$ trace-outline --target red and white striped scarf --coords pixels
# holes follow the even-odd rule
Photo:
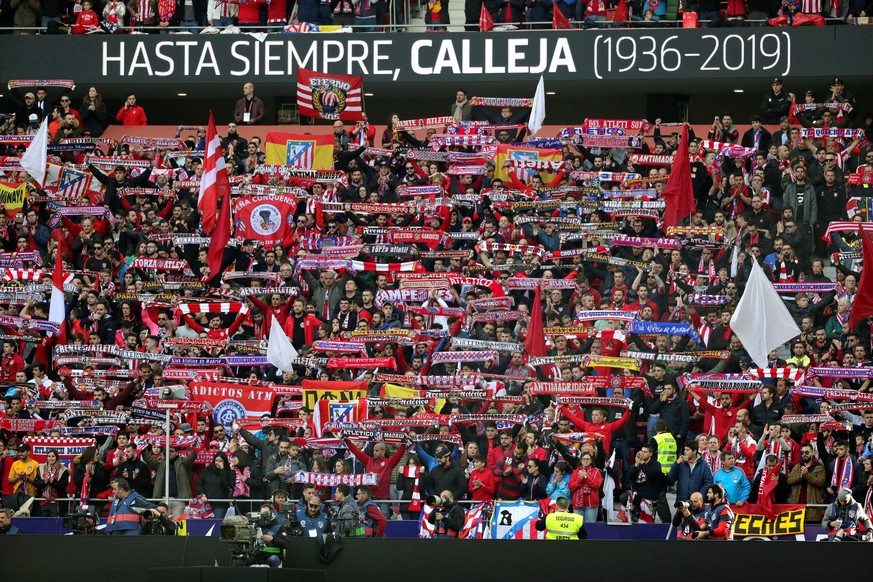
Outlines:
[[[406,478],[414,480],[411,502],[408,509],[411,512],[416,512],[421,511],[420,478],[424,468],[423,466],[411,466],[407,465],[401,469],[401,474]]]
[[[698,452],[710,468],[713,475],[722,468],[723,464],[721,459],[721,455],[717,453],[718,454],[713,455],[708,449],[703,449]]]
[[[201,302],[179,303],[178,307],[183,314],[212,313],[248,313],[248,308],[243,302]]]

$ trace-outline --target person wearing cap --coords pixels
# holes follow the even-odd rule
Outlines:
[[[37,495],[38,491],[35,481],[36,480],[39,463],[30,457],[31,448],[29,444],[23,443],[18,446],[17,453],[17,459],[12,465],[9,472],[8,482],[13,486],[13,493],[23,489],[27,495],[32,497]]]
[[[463,469],[454,463],[450,449],[446,445],[440,444],[437,448],[433,456],[438,464],[431,468],[427,476],[426,489],[428,495],[440,495],[445,490],[451,491],[455,499],[461,499],[468,489],[468,480]]]
[[[41,121],[44,115],[42,110],[37,105],[34,93],[29,92],[24,95],[24,104],[20,110],[16,113],[16,118],[19,122],[32,123],[30,120],[31,116],[36,115],[35,120],[37,123]]]
[[[844,110],[836,109],[829,110],[836,115],[836,119],[840,127],[845,127],[854,118],[855,114],[856,101],[853,94],[844,90],[844,84],[841,78],[835,78],[830,85],[830,96],[827,102],[845,103],[850,107]]]
[[[873,523],[865,511],[863,506],[852,497],[851,490],[847,488],[841,488],[834,501],[827,509],[821,523],[823,528],[829,532],[828,541],[840,540],[847,536],[852,537],[859,537],[858,526],[863,525],[865,529],[864,540],[873,542]]]
[[[779,123],[781,118],[788,115],[791,105],[791,100],[788,94],[783,91],[783,82],[781,78],[777,77],[771,80],[771,92],[765,96],[761,106],[764,123],[771,124]]]

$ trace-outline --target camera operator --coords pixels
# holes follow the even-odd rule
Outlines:
[[[352,496],[350,487],[346,484],[341,483],[336,486],[335,497],[334,501],[339,507],[336,519],[336,533],[341,537],[363,537],[365,534],[365,526],[360,519],[360,514],[357,504]]]
[[[459,533],[463,527],[465,516],[464,510],[458,505],[455,502],[454,496],[450,490],[443,490],[439,498],[428,498],[428,502],[435,506],[428,517],[428,522],[434,525],[434,538],[457,538]]]
[[[284,551],[287,546],[287,533],[279,522],[270,504],[262,504],[259,510],[262,516],[267,516],[266,524],[262,526],[262,533],[255,543],[254,552],[247,562],[247,566],[258,565],[266,565],[272,568],[281,567],[284,555]]]
[[[732,526],[734,519],[734,515],[727,502],[723,487],[718,484],[710,484],[707,490],[707,503],[704,514],[700,522],[700,530],[692,534],[692,539],[696,540],[705,539],[716,539],[725,540],[733,539]]]
[[[306,504],[306,513],[301,517],[296,517],[300,524],[300,528],[303,532],[303,537],[315,538],[319,537],[328,530],[328,516],[322,510],[322,504],[317,496],[311,495]]]
[[[104,531],[109,534],[133,536],[140,535],[141,514],[147,512],[156,517],[160,516],[156,506],[131,489],[129,482],[123,478],[116,478],[115,497],[110,508],[107,524]]]
[[[836,499],[828,508],[822,520],[822,528],[829,530],[828,541],[840,541],[844,539],[857,539],[861,536],[858,531],[859,524],[863,525],[866,530],[864,538],[867,542],[873,540],[873,524],[861,504],[854,500],[849,489],[845,488],[839,490]]]
[[[109,533],[96,530],[99,522],[99,518],[97,513],[93,506],[80,507],[76,512],[69,514],[63,518],[63,526],[67,529],[74,535],[95,535],[99,533]]]
[[[153,518],[146,517],[146,522],[143,527],[143,535],[176,535],[177,531],[177,524],[169,517],[169,507],[165,502],[160,502],[155,506],[159,514]]]
[[[276,489],[271,496],[271,504],[275,512],[285,518],[287,518],[290,514],[296,510],[296,505],[289,504],[288,492],[283,489]]]
[[[373,496],[371,486],[363,485],[356,490],[356,497],[360,520],[365,525],[365,536],[379,538],[384,537],[384,532],[387,524],[387,520],[378,505],[371,500]]]
[[[677,509],[672,519],[672,524],[677,530],[676,534],[677,539],[686,540],[691,540],[693,533],[699,530],[700,526],[700,521],[704,515],[705,509],[703,496],[699,492],[695,492],[691,494],[688,502],[678,502],[674,505]]]

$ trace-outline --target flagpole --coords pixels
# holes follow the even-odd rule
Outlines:
[[[169,512],[170,505],[169,503],[170,473],[169,469],[170,457],[170,412],[178,407],[178,405],[174,403],[161,403],[156,406],[165,409],[165,452],[164,501],[166,504]]]

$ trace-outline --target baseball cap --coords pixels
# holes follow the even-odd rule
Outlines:
[[[779,77],[775,77],[771,82],[771,84],[783,84],[783,82],[781,78]]]
[[[838,85],[836,84],[842,85],[844,84],[840,77],[836,77],[831,84],[832,85]]]
[[[30,92],[28,92],[25,94],[25,98],[28,98],[35,99],[35,97],[34,93]]]
[[[471,218],[469,217],[464,217],[462,220],[462,222],[471,223],[473,222]]]

